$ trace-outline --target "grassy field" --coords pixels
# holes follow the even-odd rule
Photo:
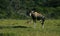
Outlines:
[[[24,23],[28,20],[21,20],[9,19],[1,19],[0,22],[0,36],[60,36],[60,20],[46,20],[44,26],[45,26],[43,30],[42,27],[40,23],[38,22],[37,21],[36,28],[33,28],[34,25],[32,24],[28,24]]]

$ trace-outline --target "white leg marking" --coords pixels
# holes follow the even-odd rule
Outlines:
[[[44,30],[44,25],[42,27]]]
[[[36,23],[34,23],[34,28],[36,28]]]

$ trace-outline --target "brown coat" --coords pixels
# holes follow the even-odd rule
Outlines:
[[[33,14],[37,17],[38,16],[44,16],[40,13],[34,12],[35,13],[31,13]]]

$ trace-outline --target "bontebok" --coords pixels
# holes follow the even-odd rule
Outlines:
[[[44,27],[45,16],[44,16],[40,13],[33,11],[32,11],[28,13],[29,15],[32,19],[34,23],[34,29],[36,26],[36,21],[41,21],[42,27],[43,29]],[[30,21],[31,21],[31,20],[30,19]]]

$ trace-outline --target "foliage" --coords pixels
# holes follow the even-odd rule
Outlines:
[[[56,18],[54,19],[60,18],[60,13],[59,15],[60,11],[60,0],[0,0],[0,19],[5,18],[11,18],[20,19],[24,19],[25,16],[27,19],[26,14],[27,10],[32,10],[33,8],[37,9],[35,10],[43,14],[48,18]],[[23,13],[23,14],[22,15],[22,13]]]

